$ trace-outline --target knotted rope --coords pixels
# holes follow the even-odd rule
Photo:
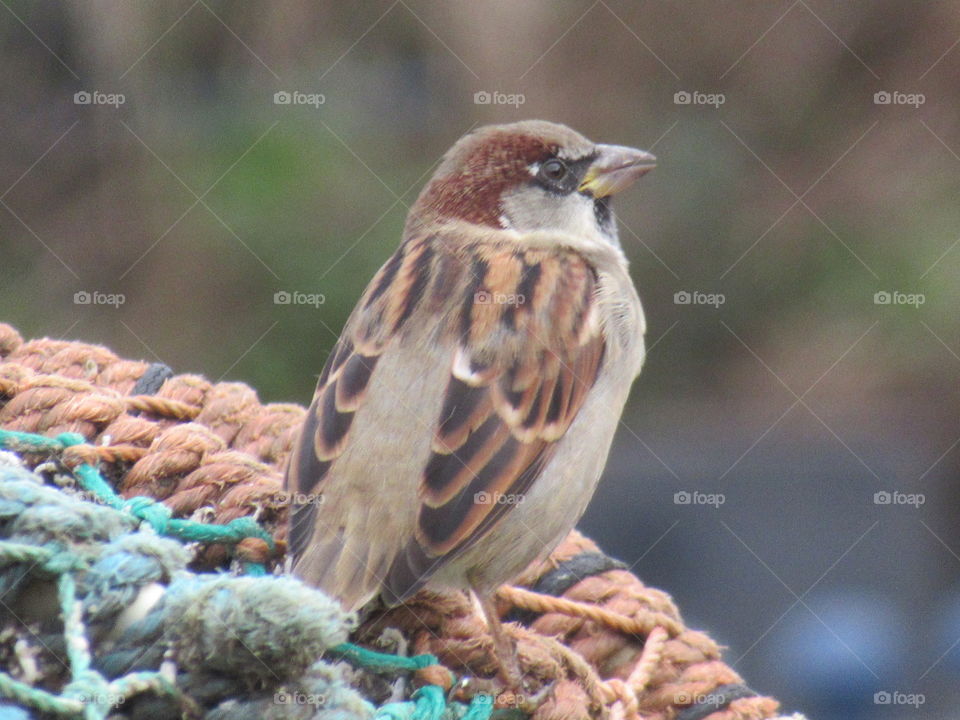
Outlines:
[[[342,673],[317,658],[342,659],[367,673],[420,675],[424,683],[407,701],[388,703],[375,712],[378,718],[402,717],[411,720],[441,720],[448,711],[475,720],[486,720],[492,711],[491,698],[477,693],[468,704],[447,702],[444,688],[428,683],[440,676],[448,688],[454,677],[430,655],[409,657],[380,653],[344,642],[356,622],[337,602],[289,577],[233,577],[211,573],[199,575],[184,571],[190,555],[182,544],[158,537],[152,524],[126,502],[112,502],[107,496],[99,505],[45,486],[41,477],[29,473],[0,453],[0,593],[3,599],[0,627],[23,646],[38,645],[48,662],[59,661],[69,675],[55,667],[31,683],[0,671],[0,716],[5,716],[3,697],[45,713],[96,720],[117,716],[120,706],[131,707],[132,718],[147,715],[158,720],[201,717],[239,720],[281,707],[283,717],[296,715],[287,705],[316,706],[338,720],[364,720],[375,711],[343,682]],[[29,614],[44,627],[54,623],[50,613],[32,613],[52,579],[56,585],[62,629],[62,655],[51,649],[59,642],[34,630],[20,616]],[[48,452],[61,445],[69,446],[72,438],[49,439],[24,433],[0,431],[0,446]],[[174,534],[166,522],[160,529],[178,537],[195,537],[201,523],[169,520],[182,523]],[[265,685],[276,688],[272,700],[250,690]],[[174,658],[178,669],[164,668],[163,658]],[[22,676],[36,662],[20,660]],[[211,541],[222,542],[224,537],[215,533]]]
[[[242,562],[274,567],[284,549],[286,499],[281,491],[281,472],[305,411],[296,405],[260,403],[252,389],[239,383],[211,383],[199,376],[175,375],[163,365],[121,359],[103,347],[49,339],[24,342],[11,327],[0,324],[0,428],[10,432],[0,437],[35,464],[52,455],[71,472],[83,492],[90,491],[90,470],[100,469],[103,484],[115,495],[106,505],[177,538],[208,543],[191,565],[195,569],[221,567],[232,551]],[[464,595],[423,592],[405,606],[372,615],[353,635],[358,643],[373,645],[395,627],[419,658],[384,660],[363,647],[339,646],[338,657],[372,670],[385,663],[389,673],[412,672],[421,688],[404,700],[381,683],[380,718],[440,718],[447,710],[446,696],[462,703],[456,715],[475,720],[510,707],[539,720],[598,717],[631,720],[726,720],[776,717],[777,702],[750,692],[736,673],[721,661],[719,647],[706,635],[686,628],[668,595],[645,586],[619,563],[603,555],[591,541],[574,532],[546,563],[528,570],[516,587],[502,587],[498,596],[513,639],[531,696],[522,698],[496,687],[492,645],[486,626]],[[30,554],[30,547],[6,546],[7,557]],[[277,541],[273,550],[268,537],[254,530],[253,518]],[[42,434],[47,440],[39,443],[23,433]],[[208,529],[199,538],[195,524]]]

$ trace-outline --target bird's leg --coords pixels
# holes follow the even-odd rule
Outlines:
[[[493,597],[485,592],[473,589],[472,594],[476,602],[479,606],[485,618],[493,640],[495,659],[499,668],[498,676],[508,689],[515,691],[522,690],[522,675],[519,664],[515,645],[504,631]]]

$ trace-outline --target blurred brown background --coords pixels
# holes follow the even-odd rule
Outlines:
[[[647,311],[651,352],[623,422],[602,488],[581,526],[644,578],[674,594],[689,621],[729,645],[728,658],[755,687],[819,718],[956,717],[960,663],[960,529],[958,522],[960,304],[960,5],[955,2],[550,1],[313,3],[93,1],[49,3],[2,0],[0,10],[0,317],[29,337],[49,335],[104,343],[120,353],[254,385],[263,399],[307,402],[322,364],[361,289],[397,243],[407,208],[444,150],[476,124],[535,117],[565,122],[596,140],[652,148],[661,165],[618,202],[622,239]],[[322,295],[316,306],[275,303],[282,292]]]

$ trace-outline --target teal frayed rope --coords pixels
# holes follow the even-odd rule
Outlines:
[[[102,720],[117,706],[117,700],[147,691],[170,697],[185,709],[192,705],[190,698],[182,693],[173,682],[159,672],[131,672],[113,681],[94,669],[82,609],[73,575],[83,564],[68,551],[56,552],[48,547],[40,547],[18,542],[0,541],[0,565],[25,563],[42,567],[57,576],[58,597],[64,624],[64,636],[71,679],[58,696],[0,673],[0,696],[47,713],[67,717],[82,717],[86,720]],[[247,537],[258,537],[273,547],[273,538],[250,518],[240,518],[225,525],[211,525],[173,518],[169,509],[150,498],[138,497],[125,500],[118,495],[95,467],[82,462],[71,470],[81,488],[108,507],[146,523],[158,533],[184,541],[235,543]],[[493,700],[489,695],[476,695],[469,704],[449,702],[442,686],[428,685],[418,689],[409,701],[388,703],[375,711],[375,720],[487,720],[494,715]],[[370,672],[389,674],[411,673],[438,663],[437,657],[428,654],[406,657],[381,653],[348,643],[342,643],[328,649],[329,654]],[[87,442],[80,434],[64,433],[52,438],[30,433],[0,430],[0,449],[57,454],[70,447]],[[244,568],[250,576],[262,575],[266,570],[261,566],[249,564]]]
[[[436,685],[428,685],[418,689],[413,695],[411,701],[390,703],[378,709],[373,720],[443,720],[449,716],[447,711],[453,711],[453,716],[459,720],[488,720],[493,714],[493,699],[490,695],[479,694],[474,697],[469,705],[454,703],[448,706],[443,688]],[[435,655],[427,654],[405,657],[378,652],[349,643],[344,643],[331,649],[331,653],[365,670],[376,673],[414,672],[439,663]]]
[[[5,673],[0,673],[0,696],[9,698],[21,704],[44,712],[67,717],[81,717],[85,720],[105,720],[114,706],[135,694],[148,691],[171,696],[185,706],[190,702],[161,672],[135,672],[112,681],[91,668],[91,655],[82,616],[82,605],[77,601],[75,584],[72,575],[65,573],[58,578],[58,599],[64,623],[64,636],[71,679],[59,696],[16,680]]]
[[[241,517],[221,525],[200,523],[195,521],[173,518],[171,510],[152,498],[141,496],[125,499],[119,496],[96,468],[86,463],[82,463],[71,469],[81,488],[103,503],[116,510],[128,513],[150,525],[158,534],[176,538],[188,542],[235,544],[246,538],[257,538],[265,541],[272,551],[275,544],[272,536],[260,527],[256,521],[249,517]],[[86,439],[78,433],[63,433],[51,438],[36,434],[16,431],[0,430],[0,448],[21,452],[35,452],[58,453],[70,447],[87,443]],[[257,575],[265,573],[265,568],[259,564],[249,563],[244,567],[248,574]]]

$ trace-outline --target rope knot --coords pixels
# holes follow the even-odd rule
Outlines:
[[[159,534],[165,534],[173,513],[168,507],[151,498],[143,496],[137,496],[123,502],[122,509],[137,518],[146,521]]]
[[[238,542],[248,538],[256,538],[262,540],[267,544],[270,551],[273,551],[275,545],[273,536],[264,530],[254,518],[250,516],[243,516],[232,520],[224,526],[229,532],[233,533],[232,540]]]

